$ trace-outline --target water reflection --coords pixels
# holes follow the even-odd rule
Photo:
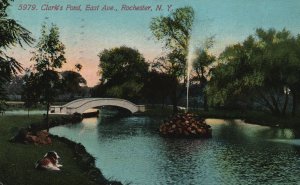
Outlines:
[[[28,115],[28,111],[26,110],[14,110],[10,111],[5,111],[5,115]],[[46,113],[46,111],[42,110],[31,110],[30,112],[29,110],[29,115],[41,115]]]
[[[299,148],[298,144],[300,139],[298,134],[292,130],[288,129],[271,128],[262,126],[246,124],[239,120],[223,120],[207,119],[208,124],[212,125],[213,131],[213,138],[205,140],[181,139],[171,139],[159,137],[157,130],[160,118],[151,118],[143,116],[119,117],[112,111],[102,111],[101,115],[98,119],[94,118],[86,119],[80,124],[57,127],[51,130],[52,133],[67,137],[76,141],[84,144],[89,152],[97,158],[96,165],[101,168],[105,176],[134,184],[152,185],[153,184],[179,184],[177,185],[187,184],[296,184],[300,181],[300,177],[293,174],[299,174],[300,158]]]
[[[202,179],[205,175],[207,171],[205,170],[201,170],[205,164],[204,159],[210,159],[206,155],[210,155],[209,152],[203,155],[203,151],[206,147],[206,142],[211,142],[208,140],[202,140],[180,139],[176,140],[168,139],[162,139],[160,146],[162,147],[161,151],[164,151],[160,154],[161,162],[161,167],[160,171],[163,172],[160,177],[160,179],[167,184],[197,184],[198,178]],[[197,157],[201,155],[201,158]]]
[[[292,139],[298,136],[296,131],[295,131],[291,129],[271,128],[271,127],[249,124],[245,124],[242,120],[219,120],[218,122],[224,121],[223,122],[223,124],[215,123],[215,120],[208,119],[207,121],[210,125],[219,127],[218,128],[215,134],[222,137],[230,140],[239,138],[240,139],[252,140],[271,139],[275,138],[280,139]]]
[[[87,118],[83,120],[81,124],[81,128],[79,134],[80,135],[85,134],[87,133],[88,135],[90,131],[96,129],[97,129],[98,125],[98,120],[95,118]]]

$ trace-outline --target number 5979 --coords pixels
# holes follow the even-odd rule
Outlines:
[[[36,10],[36,4],[19,4],[18,9],[19,10]]]

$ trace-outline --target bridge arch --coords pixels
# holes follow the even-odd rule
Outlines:
[[[121,107],[126,109],[133,113],[140,111],[143,112],[145,111],[145,106],[141,105],[137,105],[127,100],[114,98],[83,98],[85,99],[81,99],[75,100],[66,104],[62,106],[52,106],[51,105],[49,114],[71,114],[78,113],[82,114],[85,111],[91,108],[99,107],[104,106],[112,106]]]

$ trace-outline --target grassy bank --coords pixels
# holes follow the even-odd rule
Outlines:
[[[55,138],[52,146],[43,146],[27,145],[15,143],[10,143],[9,140],[18,130],[18,128],[25,127],[32,123],[40,123],[42,119],[42,116],[30,116],[28,119],[27,116],[0,116],[0,150],[1,148],[0,157],[0,181],[5,185],[70,185],[95,185],[96,183],[90,180],[87,173],[80,168],[76,162],[74,157],[74,153],[70,147],[66,144]],[[43,156],[46,152],[51,150],[56,150],[61,157],[61,162],[63,165],[62,171],[58,172],[40,171],[34,169],[34,163]]]

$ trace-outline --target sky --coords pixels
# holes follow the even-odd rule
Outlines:
[[[82,64],[84,69],[80,72],[87,81],[89,86],[95,86],[99,81],[98,71],[99,59],[98,54],[103,50],[125,45],[137,49],[143,54],[147,61],[151,61],[162,53],[162,44],[154,40],[154,38],[149,28],[152,18],[159,16],[167,16],[177,8],[188,6],[194,7],[195,15],[190,48],[201,47],[207,37],[215,36],[215,42],[212,52],[217,55],[223,51],[226,46],[243,41],[248,36],[254,33],[257,28],[263,28],[265,29],[274,28],[278,30],[285,28],[289,30],[295,35],[300,33],[300,0],[15,0],[8,11],[9,17],[13,18],[30,31],[32,32],[34,38],[38,40],[40,33],[41,26],[44,22],[47,24],[55,23],[60,29],[60,38],[66,47],[66,56],[67,62],[61,70],[74,70],[74,65],[78,63]],[[32,66],[34,63],[30,61],[31,56],[30,52],[34,50],[34,44],[30,47],[27,46],[23,48],[16,46],[7,51],[10,55],[14,57],[26,67]],[[151,6],[153,11],[122,11],[122,5],[133,6]],[[48,10],[41,10],[47,6],[54,6],[56,5],[64,9],[60,11]],[[86,5],[99,6],[99,11],[85,11]],[[81,5],[81,11],[65,10],[69,6],[77,6]],[[109,7],[113,5],[113,11],[100,11],[105,5]],[[28,10],[29,4],[37,8],[34,10]],[[162,10],[156,11],[157,5],[162,5]],[[20,6],[26,10],[19,10]],[[168,6],[172,7],[168,12]]]

